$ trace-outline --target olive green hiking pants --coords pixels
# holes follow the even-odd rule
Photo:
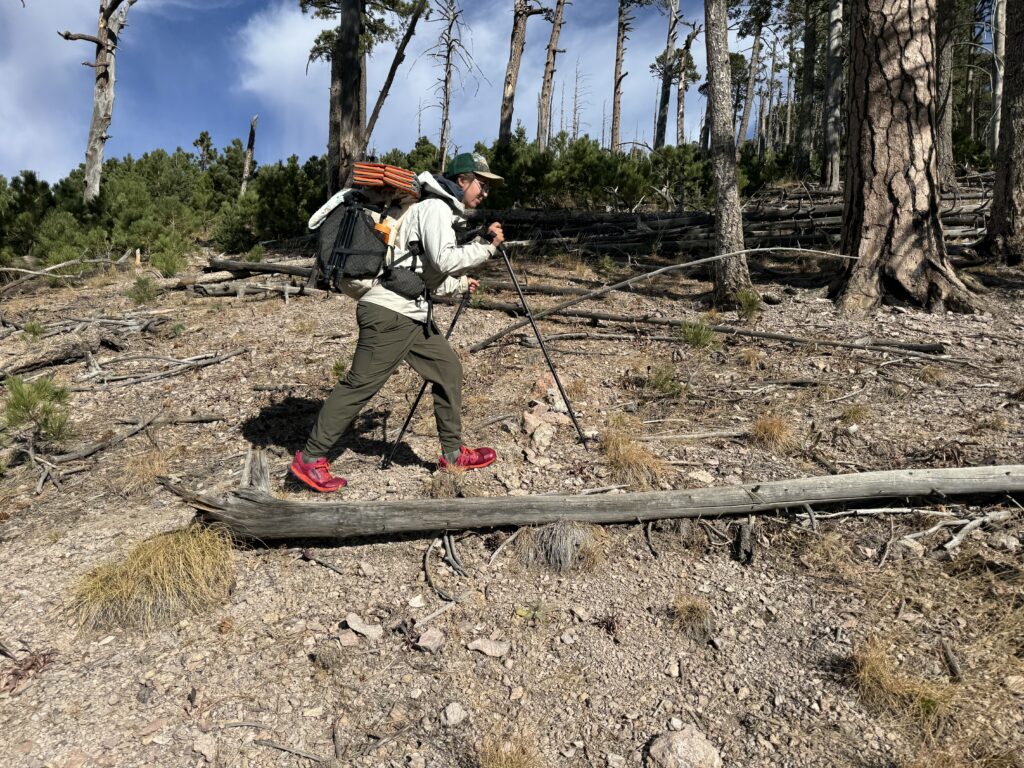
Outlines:
[[[461,443],[462,364],[445,338],[434,330],[429,336],[425,334],[424,325],[391,310],[374,304],[359,302],[357,308],[359,336],[351,367],[345,378],[339,381],[322,407],[315,426],[302,452],[309,458],[323,458],[350,427],[365,404],[376,394],[402,362],[406,362],[432,386],[435,417],[443,453],[457,453]]]

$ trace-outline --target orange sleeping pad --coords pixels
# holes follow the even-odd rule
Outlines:
[[[375,188],[391,188],[400,194],[417,198],[419,194],[418,186],[415,181],[416,176],[413,172],[394,166],[379,163],[357,162],[354,167],[353,182],[355,186]]]

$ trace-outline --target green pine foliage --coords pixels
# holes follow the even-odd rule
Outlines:
[[[54,443],[60,443],[73,435],[70,425],[66,406],[69,394],[67,389],[56,385],[48,378],[40,378],[33,381],[27,381],[18,376],[11,376],[4,381],[7,391],[7,398],[4,404],[4,420],[7,428],[13,430],[30,427],[34,435]]]

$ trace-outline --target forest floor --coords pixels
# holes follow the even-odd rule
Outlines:
[[[18,457],[0,478],[0,639],[16,659],[0,658],[0,751],[5,766],[306,766],[333,755],[332,728],[345,766],[637,766],[653,736],[693,725],[718,749],[726,766],[1018,765],[1024,742],[1024,514],[976,530],[950,554],[946,528],[907,543],[901,538],[947,519],[1017,509],[1011,498],[906,500],[917,512],[817,519],[781,514],[756,519],[754,561],[741,565],[730,554],[735,522],[597,528],[585,564],[561,573],[529,562],[518,542],[490,558],[511,530],[459,535],[467,578],[434,560],[432,579],[459,603],[430,621],[445,637],[437,653],[423,652],[400,630],[445,605],[424,580],[423,561],[432,537],[404,536],[335,544],[300,542],[234,548],[234,589],[219,606],[152,631],[80,632],[67,606],[82,577],[152,536],[187,526],[194,511],[155,482],[157,474],[213,495],[237,486],[249,446],[263,446],[271,456],[273,493],[308,500],[316,497],[286,482],[286,468],[355,344],[354,303],[340,296],[201,298],[171,287],[141,308],[126,297],[135,275],[121,273],[4,299],[4,319],[71,329],[75,318],[159,318],[166,321],[121,338],[122,348],[43,371],[71,389],[72,448],[105,439],[140,418],[216,414],[217,422],[154,425],[82,461],[61,464],[61,484],[40,480],[40,467]],[[945,344],[945,357],[881,352],[718,335],[712,343],[671,329],[549,318],[540,323],[546,334],[625,333],[627,338],[553,339],[549,345],[585,430],[628,437],[651,453],[656,488],[687,488],[867,470],[1021,463],[1024,450],[1024,276],[1006,269],[975,269],[988,310],[975,316],[937,315],[885,306],[864,319],[839,315],[825,295],[828,276],[809,262],[753,266],[757,287],[780,300],[744,322],[732,312],[707,317],[707,282],[681,275],[584,305],[599,311],[701,321],[820,339]],[[526,435],[523,414],[546,395],[545,364],[526,327],[475,355],[464,348],[510,323],[502,312],[469,309],[452,337],[465,366],[466,443],[495,447],[499,462],[464,479],[468,495],[624,492],[599,442],[585,451],[569,424]],[[341,498],[397,500],[436,494],[437,442],[430,405],[424,402],[391,470],[378,469],[385,436],[393,439],[421,382],[404,367],[370,403],[333,464],[351,483]],[[516,261],[529,283],[593,286],[632,274],[623,264],[598,273],[584,260],[567,258]],[[66,342],[67,334],[39,337],[38,329],[0,338],[0,370]],[[133,382],[115,375],[174,372],[174,360],[237,350],[243,353],[175,376]],[[350,612],[384,629],[379,638],[353,634],[344,623]],[[944,639],[959,661],[963,679],[953,683],[940,646]],[[687,604],[709,612],[697,632],[680,617]],[[882,696],[865,677],[877,666],[889,671]],[[499,641],[490,656],[466,646],[481,638]],[[678,434],[733,432],[733,436],[686,440]],[[551,306],[558,298],[531,294],[532,307]],[[265,740],[307,753],[306,757],[256,742]],[[335,571],[302,558],[303,546]],[[497,262],[480,276],[504,280]],[[443,328],[454,310],[438,308]]]

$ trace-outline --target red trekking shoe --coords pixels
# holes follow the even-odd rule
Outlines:
[[[442,454],[439,460],[439,467],[443,469],[451,466],[467,470],[486,467],[493,463],[497,458],[496,453],[493,449],[485,447],[474,449],[468,449],[464,445],[460,447],[460,455],[456,461],[452,462],[448,462]]]
[[[293,476],[309,487],[319,492],[337,492],[348,484],[345,478],[331,475],[329,464],[325,458],[321,457],[312,462],[305,461],[301,452],[296,453],[295,457],[290,467],[290,471]]]

